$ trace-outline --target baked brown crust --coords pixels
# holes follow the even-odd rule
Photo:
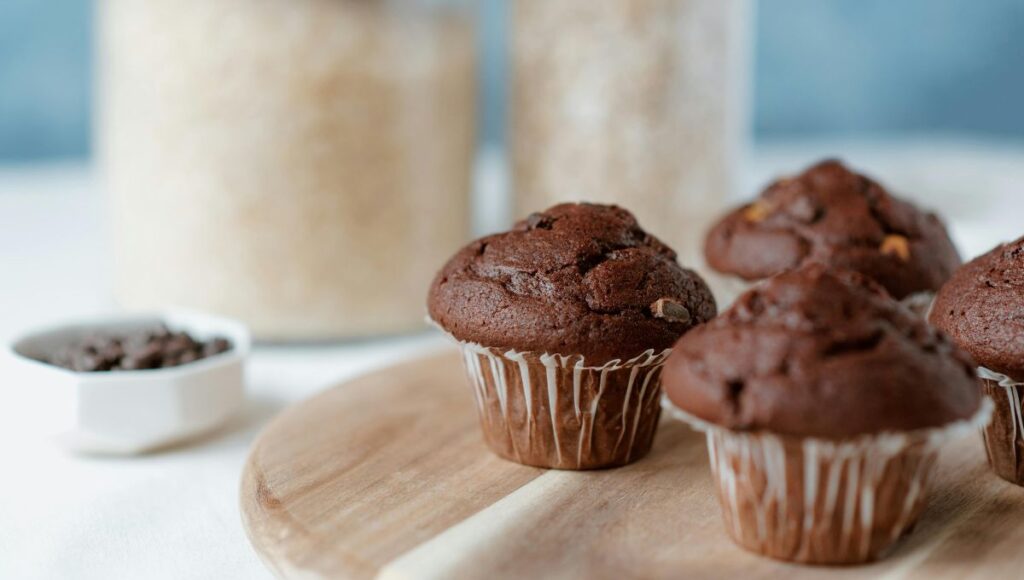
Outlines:
[[[857,271],[878,281],[898,300],[918,292],[938,290],[960,264],[961,259],[943,224],[936,215],[921,211],[911,204],[892,196],[879,183],[852,171],[836,160],[826,160],[811,167],[799,176],[774,182],[752,203],[735,209],[714,226],[707,236],[705,248],[706,260],[716,270],[750,280],[758,280],[813,262]]]
[[[678,265],[674,251],[640,228],[632,214],[621,207],[590,204],[560,204],[517,223],[511,231],[482,238],[461,249],[438,273],[428,295],[428,310],[433,320],[457,339],[497,348],[566,355],[583,354],[589,364],[631,358],[649,349],[666,350],[686,331],[716,316],[716,302],[704,281],[695,273]]]
[[[739,298],[735,305],[715,320],[683,336],[667,361],[663,380],[666,393],[676,406],[702,419],[730,429],[764,431],[787,435],[842,439],[864,434],[935,427],[971,417],[979,408],[981,397],[972,362],[953,342],[890,297],[877,284],[854,272],[833,270],[814,264],[767,280]]]
[[[937,295],[930,317],[932,323],[947,333],[982,366],[1011,377],[1018,381],[1024,381],[1024,237],[1013,242],[1002,245],[973,260],[957,271]]]

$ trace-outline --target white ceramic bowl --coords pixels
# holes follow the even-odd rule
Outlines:
[[[209,431],[221,425],[241,407],[244,397],[244,365],[252,341],[245,326],[233,320],[187,311],[169,311],[150,315],[125,315],[113,318],[78,322],[32,332],[14,341],[8,350],[12,360],[13,380],[5,381],[6,399],[16,406],[17,418],[29,424],[31,431],[41,436],[56,438],[59,443],[75,451],[114,454],[135,454],[178,443]],[[134,371],[98,372],[75,372],[34,360],[96,331],[121,333],[142,327],[150,328],[162,322],[175,331],[186,331],[195,338],[203,340],[217,336],[227,338],[233,344],[229,351],[177,367]]]

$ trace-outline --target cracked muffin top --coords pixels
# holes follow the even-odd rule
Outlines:
[[[665,366],[663,381],[665,392],[677,407],[701,419],[734,430],[766,431],[785,435],[840,439],[881,432],[898,432],[934,427],[970,417],[979,409],[981,394],[970,358],[949,339],[892,298],[880,286],[859,274],[815,264],[774,277],[741,296],[733,307],[714,320],[690,332],[677,343]]]
[[[973,260],[956,272],[950,280],[939,292],[930,315],[933,324],[947,333],[981,365],[993,371],[1004,374],[1018,381],[1024,381],[1024,237],[1011,243],[1001,245],[988,253]]]
[[[588,365],[634,357],[649,349],[667,350],[684,332],[716,316],[716,304],[708,287],[697,274],[678,265],[675,252],[641,229],[633,215],[620,207],[590,204],[563,204],[529,216],[510,231],[478,239],[459,251],[438,273],[428,294],[428,311],[433,320],[457,339],[487,346],[533,352],[569,355],[583,354]]]
[[[705,254],[709,265],[716,270],[748,280],[759,280],[810,263],[821,263],[862,273],[876,280],[899,300],[922,291],[937,291],[961,263],[959,254],[939,218],[889,194],[883,187],[869,178],[851,171],[838,161],[826,159],[796,177],[775,181],[752,203],[735,209],[713,227],[706,239]]]

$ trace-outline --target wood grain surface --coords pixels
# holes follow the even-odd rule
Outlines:
[[[753,555],[734,546],[724,532],[713,492],[703,436],[670,419],[664,419],[651,455],[636,464],[615,470],[588,472],[546,471],[505,462],[489,453],[482,442],[473,401],[457,352],[410,362],[340,385],[290,409],[274,420],[254,443],[241,483],[241,512],[251,542],[268,566],[284,578],[590,578],[782,578],[793,580],[808,578],[1024,578],[1024,491],[990,474],[979,435],[943,450],[929,507],[913,533],[883,562],[852,568],[817,568],[785,564]]]

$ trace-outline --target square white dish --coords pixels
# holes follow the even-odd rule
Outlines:
[[[11,373],[4,385],[8,392],[6,399],[16,406],[15,419],[23,422],[20,431],[31,431],[33,436],[54,438],[64,447],[79,452],[113,454],[137,454],[178,443],[215,429],[237,412],[244,400],[245,364],[251,345],[250,335],[244,324],[228,319],[195,312],[175,310],[151,314],[129,314],[93,320],[83,320],[30,332],[14,340],[8,347]],[[153,328],[162,323],[173,331],[186,331],[199,341],[222,336],[232,343],[227,352],[175,367],[132,371],[76,372],[37,360],[93,333],[122,333],[141,328]]]

